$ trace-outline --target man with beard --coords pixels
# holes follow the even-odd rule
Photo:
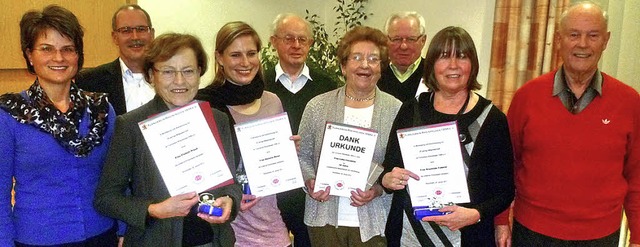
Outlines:
[[[145,81],[143,74],[143,57],[144,51],[154,38],[154,32],[149,14],[138,5],[133,4],[120,7],[114,14],[112,20],[112,31],[111,35],[114,43],[119,48],[119,58],[110,63],[104,64],[92,69],[88,69],[80,72],[76,78],[76,82],[79,87],[88,91],[108,93],[108,98],[118,116],[132,110],[146,103],[156,95],[152,85]]]

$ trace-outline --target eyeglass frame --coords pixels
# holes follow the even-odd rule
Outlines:
[[[273,37],[274,37],[281,40],[287,45],[291,45],[295,44],[296,40],[300,45],[311,45],[313,42],[313,38],[305,37],[298,37],[290,35],[286,35],[283,37],[277,35],[273,35]]]
[[[177,78],[177,74],[180,73],[184,80],[191,80],[195,78],[197,78],[196,75],[200,71],[200,67],[199,67],[195,69],[190,68],[182,70],[168,70],[170,69],[165,70],[161,70],[154,67],[150,68],[155,72],[160,72],[160,76],[159,77],[165,80],[170,81],[174,80]],[[189,72],[189,70],[193,70],[193,75],[191,75],[185,76],[184,72]],[[171,78],[168,78],[169,74],[165,74],[167,73],[171,73]]]
[[[375,54],[371,54],[367,56],[363,54],[359,53],[353,53],[348,56],[347,55],[347,60],[356,62],[360,64],[362,64],[366,61],[368,65],[372,66],[373,67],[380,66],[382,60],[380,56],[380,55]],[[358,56],[360,56],[363,58],[358,58]]]
[[[387,36],[389,40],[390,43],[396,45],[401,45],[402,43],[411,44],[415,44],[419,42],[425,35],[426,34],[421,34],[417,36],[402,37],[396,36],[395,37]]]
[[[59,49],[52,45],[43,44],[36,48],[31,49],[31,51],[38,51],[42,53],[43,55],[51,57],[51,56],[55,56],[58,52],[64,57],[76,57],[79,55],[78,51],[75,46],[71,45],[67,46],[64,46]]]
[[[113,31],[124,35],[132,35],[134,32],[139,33],[150,33],[153,29],[154,28],[150,26],[146,26],[140,25],[142,26],[129,27],[131,26],[124,26],[116,29]]]

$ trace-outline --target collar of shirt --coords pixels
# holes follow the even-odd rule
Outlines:
[[[120,57],[121,70],[126,106],[127,112],[132,110],[146,103],[150,100],[155,96],[155,90],[152,85],[145,80],[143,73],[133,73],[126,65]]]
[[[400,82],[404,82],[405,81],[417,70],[422,59],[418,57],[414,63],[409,66],[405,72],[405,73],[400,72],[396,66],[392,63],[391,62],[389,66],[396,77]]]
[[[596,97],[594,96],[602,95],[602,89],[603,79],[602,75],[599,70],[596,70],[591,80],[589,87],[588,86],[579,100],[575,96],[568,86],[564,74],[564,70],[562,66],[556,73],[554,77],[553,89],[552,96],[558,96],[562,102],[565,107],[571,112],[575,114],[580,112],[585,109],[588,104]]]
[[[286,89],[293,93],[296,93],[302,89],[307,82],[313,80],[310,75],[308,66],[304,63],[302,70],[297,77],[295,81],[291,81],[291,76],[285,73],[279,62],[275,67],[275,82],[281,81],[280,82]]]
[[[124,84],[133,84],[137,85],[140,81],[141,80],[146,83],[149,84],[144,79],[144,75],[141,73],[135,73],[130,70],[121,58],[119,58],[119,60],[121,68],[121,73],[123,80]]]

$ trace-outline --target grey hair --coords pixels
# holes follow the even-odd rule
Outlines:
[[[290,18],[297,18],[303,21],[306,27],[309,37],[313,37],[313,31],[310,22],[303,18],[295,14],[291,13],[282,13],[277,15],[273,22],[271,26],[271,33],[274,37],[275,36],[278,29],[285,19]]]
[[[398,12],[391,15],[386,21],[384,26],[384,30],[388,35],[390,24],[397,19],[401,19],[414,18],[419,22],[420,26],[420,34],[423,35],[426,33],[426,23],[424,18],[418,13],[414,11],[406,11],[402,12]]]

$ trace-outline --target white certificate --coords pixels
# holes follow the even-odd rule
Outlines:
[[[282,113],[277,115],[259,120],[251,121],[235,125],[236,134],[244,165],[252,194],[258,196],[266,196],[302,187],[304,186],[298,158],[295,143],[289,139],[292,134],[287,113]]]
[[[456,122],[443,123],[398,130],[397,135],[405,168],[419,176],[420,180],[409,179],[408,184],[409,193],[413,207],[424,207],[437,208],[449,203],[461,203],[470,202],[469,195]]]
[[[315,191],[324,190],[327,186],[331,186],[330,195],[349,197],[351,196],[351,191],[358,189],[365,190],[372,164],[371,164],[377,140],[378,133],[374,130],[343,124],[327,122],[325,126],[323,141],[314,188]]]
[[[194,101],[182,107],[170,110],[138,123],[147,145],[161,174],[165,184],[171,196],[195,191],[199,193],[215,187],[233,183],[233,179],[222,151],[222,146],[213,115],[208,102],[198,102]]]

